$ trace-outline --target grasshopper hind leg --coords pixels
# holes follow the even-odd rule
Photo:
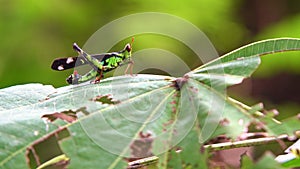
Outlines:
[[[85,74],[81,76],[82,75],[79,75],[77,71],[73,71],[75,72],[69,76],[66,80],[68,84],[77,84],[85,82],[91,80],[99,75],[99,74],[96,70],[92,69],[92,70]]]
[[[98,74],[93,82],[92,80],[91,83],[92,83],[96,84],[100,82],[100,80],[104,77],[103,73],[103,69],[99,70],[98,69]]]

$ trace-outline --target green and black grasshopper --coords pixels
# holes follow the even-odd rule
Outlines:
[[[118,52],[105,53],[101,54],[96,54],[90,55],[84,51],[75,43],[73,45],[73,49],[80,55],[77,57],[59,58],[54,60],[51,66],[51,69],[61,71],[83,65],[88,64],[92,67],[92,70],[82,76],[78,74],[76,70],[66,79],[67,83],[72,84],[76,84],[88,81],[96,77],[93,83],[98,83],[103,76],[103,74],[112,70],[116,68],[121,65],[128,64],[127,68],[125,69],[125,75],[130,67],[130,73],[132,76],[133,62],[131,57],[132,45],[134,38],[132,38],[132,42],[125,45],[124,49]]]

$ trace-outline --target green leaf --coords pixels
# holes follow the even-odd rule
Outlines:
[[[284,167],[281,167],[279,163],[278,163],[274,160],[274,156],[270,153],[266,153],[262,158],[258,160],[259,161],[255,163],[247,156],[246,155],[242,156],[242,165],[241,169],[281,169]]]
[[[269,39],[256,42],[246,45],[220,57],[220,58],[214,60],[204,65],[200,66],[200,68],[205,67],[212,65],[219,64],[219,59],[221,59],[221,62],[227,62],[235,60],[239,58],[255,56],[257,55],[260,56],[279,52],[290,51],[299,50],[300,48],[300,43],[298,38],[277,38],[273,39]]]
[[[241,83],[244,78],[249,77],[256,70],[260,63],[260,56],[272,53],[288,51],[299,50],[300,48],[300,44],[299,39],[293,38],[280,38],[276,39],[270,39],[257,42],[244,46],[235,50],[201,66],[188,74],[196,79],[204,82],[214,87],[222,88],[236,84]]]
[[[241,169],[253,169],[254,167],[254,165],[250,157],[246,155],[243,155],[241,159]]]
[[[300,156],[299,152],[300,146],[300,140],[299,140],[293,144],[284,151],[287,154],[277,156],[275,160],[280,163],[282,164],[282,166],[290,168],[295,167],[300,167]]]
[[[219,64],[213,64],[194,70],[190,76],[196,79],[214,87],[214,85],[217,86],[223,85],[223,87],[231,86],[232,85],[241,83],[244,78],[248,77],[256,70],[260,63],[260,57],[256,56],[252,56],[246,58],[246,57],[235,60],[223,62],[220,60],[218,60]]]
[[[250,76],[260,63],[259,55],[288,50],[299,50],[299,39],[274,39],[255,43],[242,48],[200,67],[180,78],[152,75],[138,75],[134,77],[121,76],[105,79],[99,84],[83,84],[55,89],[50,86],[45,86],[38,84],[32,84],[17,86],[0,90],[0,135],[0,168],[34,168],[62,156],[71,161],[67,168],[125,168],[128,161],[160,154],[165,154],[160,161],[162,168],[166,168],[170,157],[174,156],[174,152],[170,155],[166,151],[177,145],[188,145],[181,139],[192,137],[194,146],[199,142],[199,147],[183,147],[182,152],[175,162],[190,166],[199,167],[207,157],[198,152],[200,145],[208,139],[220,134],[225,134],[234,138],[245,132],[250,122],[257,121],[263,123],[262,128],[268,131],[276,127],[276,121],[262,114],[253,113],[250,108],[238,103],[226,95],[225,90],[227,86],[239,83],[245,78]],[[51,142],[53,153],[45,152],[43,144],[48,144],[47,140]],[[54,120],[53,124],[47,124],[41,119],[43,115]],[[67,122],[66,117],[70,114],[75,117]],[[194,154],[194,158],[187,159],[189,153]],[[296,125],[292,126],[287,124],[291,130],[296,129]],[[52,118],[54,113],[58,113],[58,118]],[[202,163],[196,160],[201,157]],[[276,131],[282,130],[278,127]]]
[[[18,108],[32,105],[33,104],[40,100],[45,99],[46,96],[54,92],[55,90],[52,86],[48,85],[34,84],[28,84],[26,85],[22,85],[15,87],[11,87],[4,89],[2,89],[0,95],[1,93],[0,101],[1,105],[0,106],[0,111],[15,110],[13,109]]]
[[[284,119],[281,121],[279,121],[273,118],[274,116],[273,114],[271,117],[272,112],[269,112],[263,109],[263,105],[261,104],[255,105],[251,107],[248,106],[231,98],[228,98],[230,101],[242,108],[248,111],[248,115],[253,118],[252,119],[252,123],[254,123],[258,128],[262,128],[267,131],[269,135],[274,136],[279,136],[283,134],[286,134],[292,136],[296,130],[299,130],[298,126],[300,125],[300,122],[298,117],[291,117]],[[260,112],[260,111],[264,111],[265,113]]]
[[[166,166],[160,168],[167,168],[182,169],[180,168],[207,169],[208,167],[208,151],[205,151],[201,152],[201,144],[199,144],[198,136],[201,132],[195,127],[189,133],[178,145],[171,150],[160,156],[160,166]],[[168,164],[167,162],[166,160],[168,160]]]
[[[21,91],[29,90],[31,100],[22,99],[26,104],[11,106],[1,112],[1,120],[0,127],[2,136],[0,140],[1,149],[0,166],[4,168],[26,168],[26,148],[36,140],[45,136],[50,132],[54,132],[58,129],[49,123],[50,128],[47,129],[47,126],[41,118],[41,116],[48,113],[59,112],[71,109],[78,109],[84,107],[89,114],[85,115],[82,114],[77,122],[65,124],[59,121],[58,125],[62,125],[67,126],[71,136],[65,139],[59,143],[61,149],[71,160],[70,168],[99,168],[100,163],[103,168],[113,168],[119,166],[127,166],[124,159],[103,149],[92,140],[93,136],[88,136],[88,134],[100,132],[102,126],[97,126],[102,119],[93,124],[93,121],[97,115],[107,114],[109,120],[115,118],[123,118],[123,116],[110,117],[116,115],[117,109],[124,110],[123,106],[133,106],[139,101],[144,101],[144,103],[139,102],[138,106],[142,107],[146,105],[150,95],[154,94],[157,98],[169,95],[169,91],[176,90],[170,87],[166,88],[172,83],[163,76],[140,75],[136,78],[120,77],[107,79],[98,85],[88,85],[84,84],[76,86],[69,86],[49,91],[49,87],[36,84],[21,86],[17,86],[1,90],[1,98],[5,98],[9,91],[9,98],[15,98],[22,96]],[[143,130],[144,127],[142,123],[136,124],[117,120],[110,123],[113,125],[119,125],[118,130],[128,134],[134,138],[135,134]],[[101,104],[101,102],[91,100],[100,95],[112,94],[113,85],[116,92],[124,91],[117,99],[123,103],[117,105]],[[102,160],[87,164],[81,162],[98,156]],[[145,115],[157,108],[154,104],[151,109],[141,112]],[[154,89],[162,88],[163,93],[158,93]],[[134,91],[129,88],[118,88],[123,85],[126,87],[134,87]],[[113,145],[118,145],[118,141],[122,142],[122,140],[115,140]],[[131,91],[128,96],[123,95],[130,89]],[[106,140],[111,145],[112,140]],[[127,140],[122,144],[128,144]],[[51,159],[45,159],[42,163]],[[13,103],[10,99],[8,103]],[[48,91],[43,93],[39,91]],[[126,86],[129,82],[130,86]],[[25,129],[20,132],[20,129]],[[138,118],[145,118],[143,116]]]

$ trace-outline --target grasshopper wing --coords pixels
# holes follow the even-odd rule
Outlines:
[[[84,65],[89,63],[84,59],[85,58],[78,56],[80,57],[75,57],[59,58],[55,59],[52,63],[51,68],[54,70],[61,71],[73,68],[76,66],[79,66]],[[101,61],[104,58],[105,54],[96,54],[91,56]]]

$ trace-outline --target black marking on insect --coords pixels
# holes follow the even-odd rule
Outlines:
[[[74,57],[60,58],[54,60],[51,66],[52,69],[59,71],[70,69],[76,66],[80,66],[82,65],[89,64],[93,69],[84,75],[79,75],[77,71],[70,75],[66,80],[69,84],[76,84],[84,82],[92,79],[96,77],[94,82],[96,83],[101,81],[99,80],[103,77],[103,73],[105,73],[115,69],[116,68],[123,65],[128,64],[127,68],[125,69],[125,75],[130,67],[130,73],[132,76],[133,62],[131,58],[132,44],[134,39],[132,37],[132,42],[125,45],[122,51],[107,53],[90,55],[84,51],[75,43],[73,44],[73,48],[79,55],[78,57]]]

